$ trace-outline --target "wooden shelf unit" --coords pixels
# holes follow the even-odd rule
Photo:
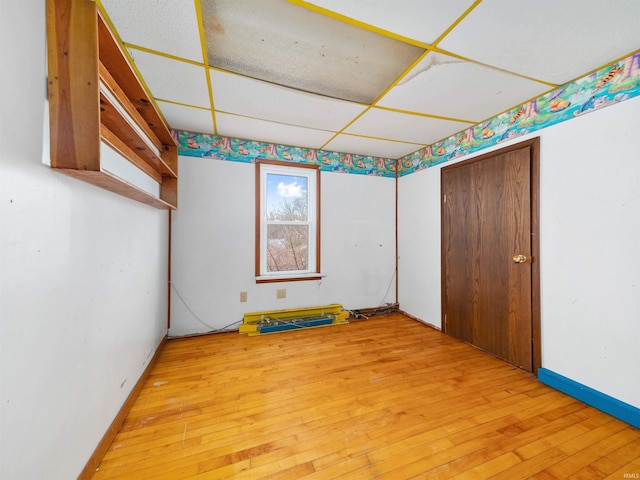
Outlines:
[[[178,162],[176,142],[94,2],[89,0],[47,0],[48,87],[50,126],[51,167],[74,177],[157,208],[166,209],[177,209],[177,180]],[[157,182],[161,188],[159,198],[110,172],[100,165],[100,142],[105,143]]]

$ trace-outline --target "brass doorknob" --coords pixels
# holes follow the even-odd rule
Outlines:
[[[516,263],[524,263],[527,261],[527,257],[525,255],[519,254],[520,255],[516,255],[513,257],[513,261]]]

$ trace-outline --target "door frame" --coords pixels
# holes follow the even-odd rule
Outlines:
[[[532,360],[533,374],[537,376],[538,370],[541,366],[541,334],[540,279],[540,230],[539,213],[540,161],[540,136],[530,139],[459,162],[442,168],[440,175],[441,205],[441,317],[442,331],[447,334],[446,311],[446,276],[444,219],[445,215],[444,190],[444,180],[443,171],[457,168],[481,161],[513,151],[529,147],[530,151],[530,208],[532,261],[531,266],[531,292]]]

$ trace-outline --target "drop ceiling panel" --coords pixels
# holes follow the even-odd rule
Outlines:
[[[304,147],[317,149],[330,139],[333,133],[325,131],[276,123],[234,115],[221,113],[217,113],[216,117],[217,131],[218,135],[278,144]]]
[[[362,103],[371,103],[423,53],[423,49],[349,24],[282,0],[241,1],[233,0],[201,0],[209,66],[305,91]]]
[[[311,0],[307,2],[398,35],[429,44],[434,42],[447,28],[473,4],[473,0],[384,0],[380,1],[362,0],[352,0],[348,2],[341,0]]]
[[[396,159],[413,152],[421,148],[426,145],[410,144],[357,136],[340,134],[323,148],[326,150],[385,158]]]
[[[129,49],[131,56],[150,90],[153,97],[178,103],[209,108],[210,104],[205,68],[203,67],[134,49]]]
[[[377,105],[402,110],[409,110],[427,114],[471,121],[476,123],[503,111],[551,89],[550,86],[473,63],[464,61],[446,55],[430,53],[420,63],[379,101]]]
[[[180,130],[202,133],[214,134],[212,111],[208,110],[190,107],[159,101],[157,103],[170,128]]]
[[[341,129],[366,108],[362,105],[308,93],[212,69],[211,74],[212,88],[215,108],[224,112],[233,113],[294,125],[337,131]]]
[[[110,18],[148,88],[172,128],[289,145],[390,158],[397,158],[451,136],[469,126],[486,120],[640,49],[640,0],[259,0],[97,0],[98,6]],[[386,79],[380,75],[394,55],[376,43],[363,47],[375,54],[367,62],[352,50],[343,48],[352,30],[359,39],[373,38],[411,47],[417,59],[425,46],[431,51],[405,75],[408,66]],[[223,68],[210,64],[210,54],[203,63],[203,48],[234,40],[241,49],[227,58],[229,64]],[[301,55],[297,49],[307,32],[321,24],[330,26],[328,33],[316,34],[311,53]],[[355,101],[339,100],[347,91],[361,96],[365,82],[386,95]],[[308,92],[320,76],[334,83],[321,95]],[[298,88],[279,86],[283,74],[301,80]],[[240,8],[229,23],[223,22],[218,9]],[[336,49],[351,61],[342,67],[327,52]],[[250,67],[249,73],[229,74],[236,63]],[[207,39],[207,25],[216,40]],[[364,68],[354,75],[355,66]],[[445,35],[436,45],[430,44]]]
[[[547,82],[562,84],[629,53],[640,47],[640,0],[595,1],[573,0],[508,0],[484,0],[440,43],[438,47],[462,56]]]
[[[473,124],[439,119],[385,110],[376,108],[372,108],[345,130],[346,133],[350,133],[381,138],[388,138],[416,143],[429,144],[467,128]]]
[[[127,0],[103,0],[101,1],[123,42],[147,48],[156,51],[203,63],[202,46],[199,34],[194,0],[157,0],[152,3]]]

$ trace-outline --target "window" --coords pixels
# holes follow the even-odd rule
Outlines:
[[[263,161],[256,163],[256,213],[256,276],[258,282],[315,279],[320,278],[320,208],[319,204],[320,176],[318,167],[302,165],[291,166],[283,163]]]

